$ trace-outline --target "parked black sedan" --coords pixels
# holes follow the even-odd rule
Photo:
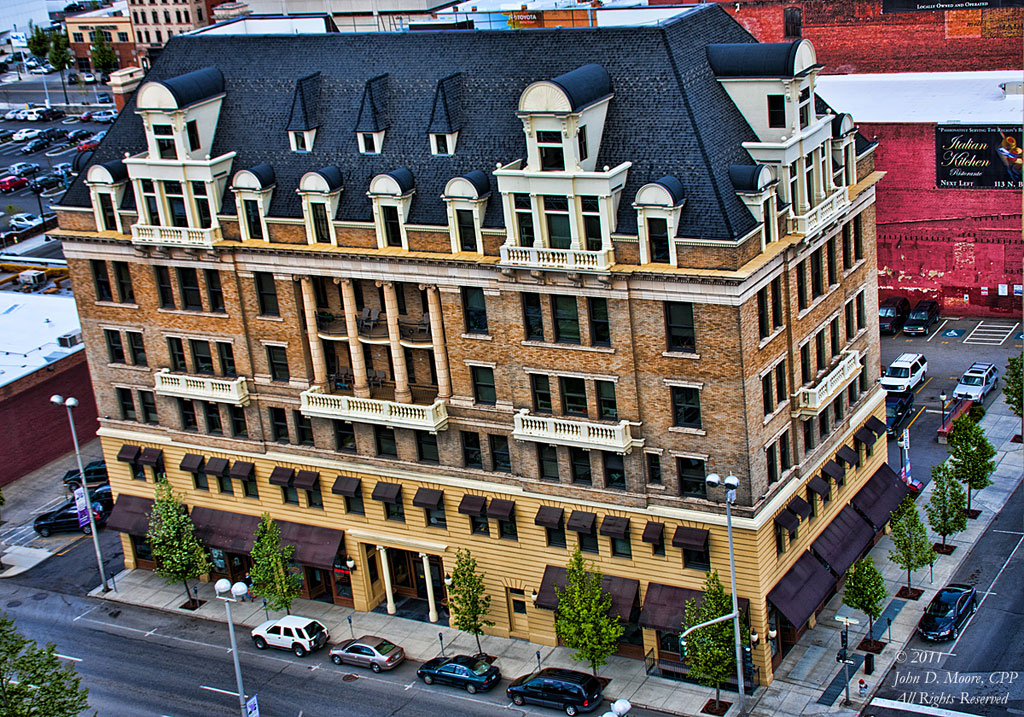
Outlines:
[[[37,516],[33,525],[35,531],[42,537],[46,537],[56,532],[70,532],[79,531],[88,534],[92,531],[87,523],[83,528],[79,526],[75,501],[73,499],[66,502],[55,509]],[[103,508],[101,503],[94,501],[92,507],[94,514],[94,519],[98,527],[102,527],[105,523],[108,513]]]
[[[77,143],[84,139],[89,137],[93,134],[91,131],[83,129],[76,129],[67,133],[67,139],[69,143]]]
[[[62,177],[50,174],[44,174],[36,177],[30,181],[29,186],[30,190],[36,193],[59,186],[63,186],[64,182]]]
[[[44,137],[38,137],[35,139],[31,140],[24,145],[20,150],[21,153],[28,155],[46,148],[51,144],[51,140]]]
[[[957,640],[964,625],[977,608],[977,599],[975,587],[964,584],[950,584],[938,592],[926,609],[919,623],[917,630],[923,639],[934,641]]]
[[[427,685],[435,683],[452,685],[464,689],[471,694],[490,689],[501,680],[501,674],[499,669],[481,658],[467,655],[459,655],[448,657],[436,657],[423,664],[417,671],[417,676]]]
[[[105,460],[100,460],[91,462],[84,467],[87,485],[91,487],[95,485],[103,485],[109,482]],[[80,484],[80,473],[77,469],[73,469],[66,472],[62,480],[68,490],[74,490],[72,489]]]

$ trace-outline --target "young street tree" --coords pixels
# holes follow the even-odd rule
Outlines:
[[[934,531],[941,536],[943,550],[946,546],[946,538],[965,530],[967,525],[967,517],[965,510],[967,503],[964,488],[956,478],[947,461],[932,467],[932,495],[925,509],[929,524]]]
[[[50,35],[39,26],[34,26],[31,34],[27,40],[28,49],[35,57],[41,59],[45,57],[49,51],[51,42]]]
[[[156,565],[156,573],[170,582],[183,582],[188,604],[194,604],[187,582],[211,571],[212,566],[205,548],[195,534],[195,527],[185,508],[172,490],[167,480],[163,478],[158,480],[146,539],[151,548]]]
[[[302,577],[290,568],[295,549],[294,545],[281,545],[281,534],[280,527],[267,513],[263,513],[256,530],[251,556],[253,563],[249,573],[252,594],[266,599],[270,609],[277,611],[284,611],[289,614],[292,603],[302,590]]]
[[[477,563],[469,550],[457,550],[456,562],[452,574],[452,583],[448,591],[448,601],[454,620],[453,624],[458,629],[471,634],[476,638],[478,653],[483,653],[479,638],[486,626],[494,626],[494,622],[486,618],[490,607],[490,597],[487,593],[483,580],[484,574],[477,572]]]
[[[873,623],[881,614],[883,602],[887,596],[884,579],[869,556],[856,562],[848,571],[843,596],[843,604],[862,612],[868,617],[869,622],[868,639],[873,641]]]
[[[566,587],[555,586],[558,603],[555,615],[555,631],[562,643],[576,651],[571,656],[573,660],[588,663],[596,677],[598,668],[606,664],[607,657],[615,652],[624,629],[618,616],[610,614],[611,595],[602,589],[602,573],[594,563],[586,565],[578,545],[567,563]]]
[[[888,556],[890,560],[901,568],[907,571],[907,592],[911,592],[911,574],[918,569],[934,562],[936,555],[928,539],[926,530],[916,508],[903,511],[896,519],[890,522],[893,547]]]
[[[60,660],[55,653],[55,645],[49,643],[43,648],[38,647],[34,640],[28,640],[17,631],[13,621],[5,614],[0,614],[0,715],[7,717],[75,717],[88,708],[88,689],[81,687],[80,680],[72,664]]]
[[[117,64],[117,59],[113,50],[106,38],[103,31],[98,29],[94,31],[94,37],[91,49],[91,58],[93,66],[98,72],[108,72],[116,68]]]
[[[687,635],[685,648],[686,660],[689,670],[689,676],[702,685],[716,688],[715,703],[719,706],[721,684],[735,674],[735,640],[732,620],[703,627]],[[699,602],[692,598],[685,606],[683,630],[730,613],[732,609],[731,596],[726,593],[716,570],[707,575],[703,590],[703,597]],[[741,620],[741,644],[748,644],[749,637],[746,627]]]
[[[1019,418],[1024,414],[1024,353],[1009,357],[1006,369],[1003,392],[1011,411]]]
[[[65,81],[65,72],[67,68],[71,66],[72,58],[69,48],[69,41],[66,32],[58,32],[53,34],[47,59],[51,66],[60,71],[62,87],[65,100],[65,105],[69,103]]]
[[[950,462],[954,477],[967,486],[967,514],[972,515],[971,507],[972,491],[983,489],[993,483],[989,478],[995,467],[994,457],[996,452],[980,427],[967,416],[962,416],[955,421],[948,437],[948,445],[951,458]]]

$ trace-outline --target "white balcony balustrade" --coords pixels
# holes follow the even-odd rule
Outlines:
[[[378,424],[393,427],[428,431],[434,433],[447,428],[448,416],[444,401],[436,400],[430,405],[402,403],[383,399],[363,398],[346,395],[335,395],[323,393],[319,388],[313,388],[301,393],[301,413],[307,416]]]
[[[616,424],[607,424],[557,417],[531,415],[528,409],[521,409],[514,416],[513,438],[520,440],[600,450],[612,451],[621,454],[629,454],[634,447],[642,447],[644,440],[632,438],[629,421],[624,420]]]
[[[245,406],[250,402],[246,379],[241,377],[231,379],[208,376],[178,374],[170,373],[166,368],[156,372],[154,389],[157,394],[196,400],[203,400]]]
[[[548,269],[572,271],[608,271],[614,262],[613,249],[593,251],[536,247],[524,247],[504,244],[500,249],[501,264],[512,267],[532,269]]]
[[[131,228],[133,244],[147,246],[169,246],[199,248],[211,248],[214,242],[221,240],[221,232],[219,227],[209,228],[196,228],[134,224]]]
[[[797,391],[795,401],[794,414],[802,416],[811,416],[816,414],[829,403],[857,376],[862,368],[860,361],[860,353],[855,352],[844,352],[843,357],[839,364],[816,384],[812,387],[802,387]]]
[[[803,215],[789,216],[789,231],[807,236],[829,221],[849,205],[849,188],[844,186],[839,188]]]

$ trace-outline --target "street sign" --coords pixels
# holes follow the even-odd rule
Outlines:
[[[905,483],[910,484],[911,478],[910,449],[910,437],[909,428],[904,428],[902,437],[904,445],[903,450],[904,454],[903,459],[903,463],[901,467],[901,477]]]
[[[254,695],[247,700],[246,707],[247,717],[260,717],[257,695]]]
[[[959,338],[965,333],[965,329],[949,329],[942,332],[942,337],[955,338]]]
[[[89,508],[85,496],[83,488],[80,486],[73,489],[73,493],[75,501],[79,526],[81,529],[89,524]]]

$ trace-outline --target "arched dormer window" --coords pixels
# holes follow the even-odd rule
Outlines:
[[[260,240],[269,241],[269,234],[265,219],[268,214],[273,192],[276,186],[274,171],[271,165],[264,163],[246,170],[240,170],[234,175],[231,188],[235,195],[240,231],[243,240]]]
[[[483,254],[484,250],[481,232],[483,219],[490,194],[490,186],[488,178],[482,171],[474,170],[466,174],[449,180],[445,187],[442,198],[446,205],[453,253],[472,252]]]
[[[641,264],[658,263],[677,265],[677,256],[674,238],[676,234],[683,205],[685,201],[683,185],[675,177],[665,176],[655,182],[646,184],[638,190],[633,206],[637,212]]]
[[[302,200],[308,244],[325,244],[338,245],[333,221],[337,211],[343,186],[341,170],[332,166],[305,173],[300,180],[297,192]]]
[[[225,95],[224,75],[215,67],[208,67],[166,80],[144,82],[139,88],[136,98],[136,113],[142,116],[147,137],[149,159],[154,160],[201,160],[209,157],[215,134],[222,101]]]
[[[86,183],[89,188],[97,230],[129,233],[127,225],[122,226],[122,220],[118,209],[122,202],[129,178],[126,166],[120,159],[106,163],[93,165],[87,170]]]
[[[749,209],[756,220],[763,224],[762,239],[762,249],[767,245],[779,239],[776,193],[777,182],[770,167],[760,164],[756,165],[730,165],[729,170],[729,177],[739,197]]]
[[[831,152],[833,187],[848,186],[856,185],[856,157],[854,140],[857,128],[851,115],[847,113],[841,113],[832,120],[832,135]]]
[[[387,173],[376,175],[371,181],[367,196],[371,199],[377,239],[379,248],[398,247],[408,250],[408,239],[405,226],[411,206],[412,198],[415,191],[413,175],[408,169],[400,168]]]

